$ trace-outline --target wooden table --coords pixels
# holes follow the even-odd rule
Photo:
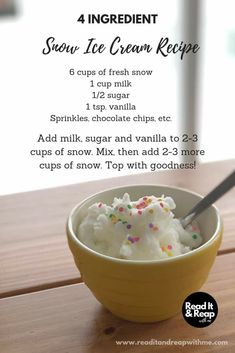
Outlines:
[[[235,235],[235,188],[217,202],[224,221],[224,238],[216,260],[207,282],[202,289],[214,296],[219,306],[219,313],[215,322],[206,328],[200,329],[189,326],[180,315],[166,321],[152,324],[137,324],[125,321],[115,317],[100,305],[82,282],[68,248],[65,233],[65,222],[70,209],[81,200],[93,193],[106,188],[128,184],[159,183],[180,186],[205,194],[235,168],[235,160],[226,161],[206,164],[199,166],[196,171],[169,171],[128,176],[62,187],[0,197],[0,353],[61,353],[138,352],[177,352],[181,350],[185,352],[224,352],[231,353],[235,351],[235,279],[234,275],[235,255],[234,239]],[[146,344],[150,339],[159,341],[168,340],[190,340],[197,339],[209,341],[228,341],[228,345],[198,345],[181,347],[177,345],[166,346]],[[116,342],[124,340],[135,340],[135,344],[121,345]]]

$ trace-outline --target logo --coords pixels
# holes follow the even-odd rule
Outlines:
[[[194,292],[186,298],[183,304],[182,309],[182,313],[184,318],[186,322],[192,326],[200,328],[209,326],[214,322],[217,316],[218,312],[218,308],[217,304],[215,300],[212,296],[207,293],[203,292]]]

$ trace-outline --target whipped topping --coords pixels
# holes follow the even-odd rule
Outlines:
[[[202,244],[202,239],[199,228],[195,222],[184,229],[178,219],[174,218],[173,210],[176,206],[174,200],[170,197],[165,197],[145,196],[136,201],[131,201],[129,196],[126,192],[122,198],[114,198],[113,204],[109,206],[101,202],[93,204],[89,208],[86,216],[78,227],[77,232],[78,238],[86,245],[97,252],[113,257],[134,260],[155,260],[168,258],[189,252]]]

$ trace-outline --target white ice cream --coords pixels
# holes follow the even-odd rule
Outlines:
[[[79,239],[90,248],[100,253],[114,257],[135,260],[153,260],[166,258],[186,253],[197,247],[202,243],[202,238],[199,230],[195,222],[184,230],[178,219],[175,219],[171,210],[175,209],[175,201],[170,197],[164,197],[146,196],[136,201],[131,201],[129,196],[126,192],[122,199],[115,198],[111,206],[101,203],[96,203],[89,207],[87,215],[80,224],[77,231]]]

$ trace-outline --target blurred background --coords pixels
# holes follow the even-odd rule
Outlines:
[[[73,42],[91,36],[111,38],[119,34],[138,40],[147,38],[153,41],[160,36],[167,35],[176,41],[198,42],[201,48],[199,55],[185,59],[183,65],[173,56],[166,62],[157,62],[154,56],[136,58],[135,64],[142,68],[154,68],[154,78],[136,85],[132,92],[139,103],[137,110],[154,115],[155,110],[160,114],[164,113],[172,116],[173,120],[169,129],[173,133],[199,133],[198,148],[205,150],[206,154],[198,159],[200,163],[235,158],[234,131],[234,117],[235,109],[234,98],[235,66],[235,0],[168,0],[150,1],[144,4],[135,3],[135,8],[122,0],[111,4],[106,0],[101,1],[97,4],[88,0],[84,5],[74,0],[67,2],[57,0],[35,2],[27,0],[0,0],[0,138],[1,174],[0,195],[44,188],[121,175],[115,171],[95,173],[90,171],[78,172],[43,172],[37,169],[33,160],[29,155],[29,150],[35,146],[35,141],[39,133],[63,131],[64,127],[49,126],[48,116],[53,113],[60,114],[85,113],[79,108],[81,92],[83,86],[81,101],[86,101],[89,90],[86,81],[78,82],[69,80],[67,72],[73,65],[96,69],[103,65],[117,67],[133,68],[133,58],[125,57],[125,62],[120,62],[120,58],[112,58],[112,66],[109,57],[102,56],[102,62],[94,61],[93,57],[87,58],[45,57],[40,53],[48,36],[58,37],[63,41]],[[83,13],[119,13],[159,13],[159,24],[154,27],[134,27],[110,28],[111,33],[101,26],[79,27],[76,22],[77,15]],[[150,128],[145,126],[143,132],[147,133]],[[134,171],[123,171],[124,175]],[[148,92],[144,97],[142,92]],[[150,110],[146,112],[146,105]]]

